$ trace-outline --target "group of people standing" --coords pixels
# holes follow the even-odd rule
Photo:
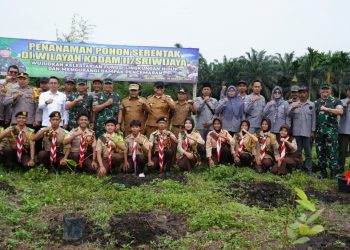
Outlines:
[[[88,93],[86,80],[66,79],[63,92],[59,91],[59,79],[55,77],[41,80],[39,85],[34,88],[29,86],[29,75],[23,72],[19,73],[17,66],[11,65],[4,83],[0,83],[0,155],[3,159],[5,167],[11,169],[16,162],[25,167],[33,167],[37,163],[62,169],[68,164],[70,159],[76,161],[78,169],[96,173],[100,176],[113,172],[132,172],[143,178],[146,165],[149,171],[161,171],[167,176],[175,163],[183,170],[190,170],[202,163],[212,166],[219,164],[232,164],[254,167],[258,173],[269,171],[276,174],[286,174],[296,167],[311,172],[312,168],[311,150],[313,138],[316,138],[318,159],[322,177],[327,177],[327,165],[329,164],[331,178],[343,171],[350,141],[350,87],[346,99],[338,100],[331,95],[331,84],[323,83],[320,87],[320,98],[313,102],[308,99],[309,92],[306,86],[292,86],[290,99],[284,100],[282,87],[276,86],[272,91],[269,103],[261,94],[262,84],[259,80],[251,82],[252,93],[247,95],[248,83],[240,80],[236,85],[224,86],[221,91],[219,101],[213,97],[211,84],[204,82],[199,97],[189,101],[187,91],[183,88],[178,89],[176,102],[166,94],[164,82],[155,82],[154,93],[146,98],[140,96],[140,85],[136,83],[129,83],[129,95],[121,100],[118,94],[113,91],[113,83],[111,79],[93,79],[92,84],[93,91]],[[305,164],[300,156],[304,150]],[[338,145],[340,145],[340,154],[338,157]]]

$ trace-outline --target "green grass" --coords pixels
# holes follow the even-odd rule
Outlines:
[[[297,171],[285,176],[281,177],[270,174],[258,174],[250,168],[235,168],[227,166],[219,166],[215,168],[186,174],[188,180],[186,184],[180,183],[170,180],[156,180],[149,185],[128,189],[119,184],[105,184],[109,177],[99,178],[95,176],[83,174],[77,175],[71,173],[53,174],[39,166],[25,173],[21,172],[14,172],[6,173],[0,166],[0,182],[6,182],[15,187],[17,191],[16,195],[0,190],[0,237],[0,248],[15,249],[19,247],[33,249],[44,249],[50,240],[48,214],[64,213],[77,211],[104,229],[109,229],[109,220],[113,215],[140,211],[169,211],[188,215],[187,224],[189,228],[187,235],[181,239],[176,241],[164,236],[158,245],[154,245],[150,247],[168,249],[206,249],[210,247],[225,249],[262,249],[285,249],[290,247],[290,243],[286,237],[285,230],[287,223],[294,220],[298,208],[285,207],[266,210],[241,204],[226,195],[224,191],[229,183],[238,182],[270,181],[279,183],[290,189],[297,187],[304,189],[311,187],[320,190],[332,189],[336,188],[336,180],[321,180],[313,176],[309,176]],[[333,205],[339,213],[345,213],[349,206]],[[92,244],[91,248],[95,249],[100,247]],[[113,248],[113,241],[107,247]]]

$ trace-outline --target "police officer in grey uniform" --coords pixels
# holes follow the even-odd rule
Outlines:
[[[12,105],[12,114],[11,123],[16,125],[16,119],[15,115],[19,112],[27,112],[27,126],[32,127],[34,121],[36,110],[35,93],[33,88],[29,86],[29,75],[23,72],[18,75],[19,87],[12,89],[5,97],[3,102],[5,106]]]

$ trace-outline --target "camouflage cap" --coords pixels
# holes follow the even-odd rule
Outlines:
[[[320,88],[323,89],[330,89],[331,87],[332,86],[328,83],[321,83]]]
[[[295,85],[292,85],[291,88],[291,92],[298,92],[299,90],[299,86]]]

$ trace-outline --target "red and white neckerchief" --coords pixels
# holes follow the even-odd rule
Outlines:
[[[159,143],[158,141],[158,146],[159,152],[158,150],[159,159],[160,173],[163,173],[164,157],[164,143],[163,136],[164,135],[160,134]]]
[[[217,144],[216,146],[217,152],[217,156],[218,162],[220,162],[221,152],[221,148],[222,144],[220,134],[218,134]]]
[[[83,166],[84,158],[85,150],[85,146],[87,138],[86,134],[84,132],[83,136],[82,134],[80,140],[79,157],[79,167],[82,168]]]
[[[282,142],[281,148],[280,151],[281,149],[280,161],[282,162],[285,158],[286,154],[286,150],[285,141],[286,141],[290,140],[289,139],[289,137],[288,137],[284,139],[286,140]]]
[[[264,135],[261,142],[260,151],[260,158],[261,162],[263,160],[265,156],[266,144],[266,136],[264,133]]]
[[[183,142],[183,145],[182,146],[184,151],[187,151],[189,144],[189,139],[186,137]]]
[[[56,131],[53,131],[52,134],[51,144],[50,155],[50,164],[52,165],[56,163],[56,158],[57,154],[56,149],[57,151],[56,145],[57,139],[57,135]]]
[[[238,154],[241,155],[243,150],[244,142],[244,137],[243,135],[239,142],[238,150]]]
[[[17,158],[18,162],[21,162],[22,153],[23,149],[23,131],[19,131],[17,139]]]
[[[135,140],[133,143],[131,154],[132,152],[132,159],[134,166],[135,173],[136,173],[137,161],[136,154],[137,156],[137,150],[138,144]]]
[[[112,142],[109,138],[107,143],[108,151],[108,160],[110,171],[112,171]]]

